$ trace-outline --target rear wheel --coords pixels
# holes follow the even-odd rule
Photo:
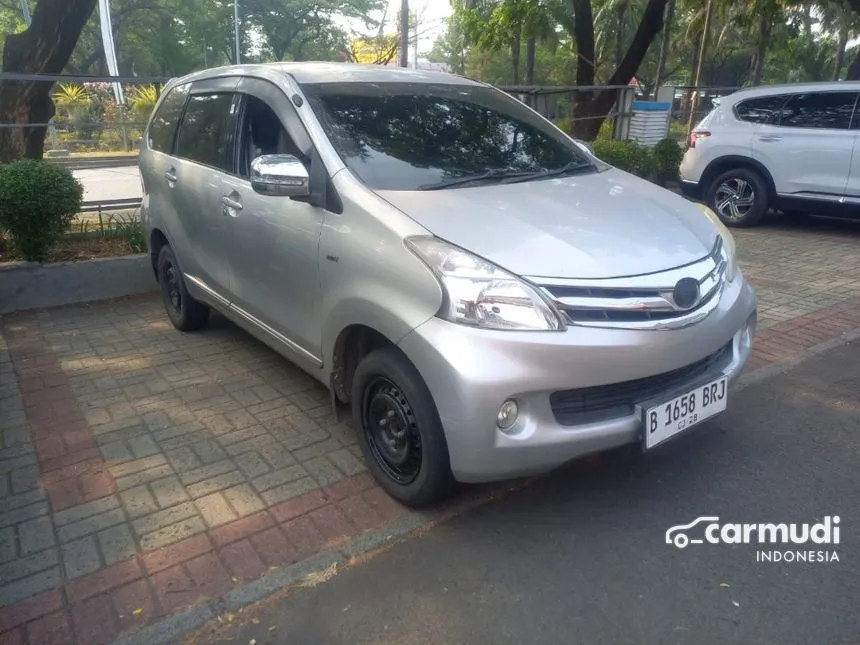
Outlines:
[[[181,331],[193,331],[203,328],[207,323],[210,311],[208,306],[194,299],[188,294],[182,274],[170,245],[164,245],[160,251],[158,261],[158,273],[161,289],[162,297],[166,312],[175,328]]]
[[[455,482],[451,471],[447,446],[441,422],[430,392],[417,370],[398,348],[386,347],[372,352],[363,358],[355,372],[352,388],[352,402],[353,416],[363,454],[373,476],[387,493],[408,506],[417,507],[429,505],[445,500],[455,492]]]
[[[737,168],[725,172],[716,177],[709,185],[706,196],[708,204],[712,209],[727,226],[746,227],[758,224],[763,218],[768,208],[768,190],[767,185],[759,173],[747,168]]]

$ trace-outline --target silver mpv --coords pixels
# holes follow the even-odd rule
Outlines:
[[[175,327],[186,332],[204,326],[212,307],[295,363],[330,389],[334,408],[347,403],[370,471],[390,495],[413,507],[441,500],[452,493],[456,482],[482,482],[544,472],[582,455],[636,442],[648,451],[726,409],[729,385],[749,357],[756,324],[756,298],[737,265],[733,237],[712,213],[672,193],[609,166],[521,102],[489,86],[454,75],[348,64],[294,63],[217,68],[173,80],[165,88],[145,133],[139,160],[145,192],[141,212],[166,310]]]

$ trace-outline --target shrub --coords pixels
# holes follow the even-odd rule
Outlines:
[[[664,184],[677,179],[679,167],[683,157],[684,151],[674,138],[666,138],[657,143],[652,151],[656,173],[656,178],[659,183]]]
[[[597,139],[592,144],[595,155],[600,159],[615,167],[648,180],[653,180],[655,173],[654,157],[649,149],[632,141],[620,140],[609,140]]]
[[[43,261],[52,246],[68,228],[71,221],[81,207],[83,188],[69,170],[45,161],[23,159],[0,167],[0,227],[6,231],[17,249],[26,260]]]

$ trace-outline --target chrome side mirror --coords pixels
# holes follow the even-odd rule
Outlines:
[[[297,157],[287,154],[260,155],[251,162],[250,181],[254,191],[263,195],[295,197],[305,197],[310,194],[309,175],[305,167]]]

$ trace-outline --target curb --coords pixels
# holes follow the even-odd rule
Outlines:
[[[92,302],[157,291],[158,287],[153,275],[148,254],[133,255],[74,262],[64,262],[45,264],[26,262],[17,262],[0,265],[0,314],[8,314],[18,311]]]

